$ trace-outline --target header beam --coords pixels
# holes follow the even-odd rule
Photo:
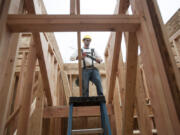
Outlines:
[[[134,32],[139,27],[140,23],[140,17],[132,15],[74,15],[72,16],[68,15],[9,15],[8,18],[7,24],[11,32],[59,32],[88,31],[124,31]]]

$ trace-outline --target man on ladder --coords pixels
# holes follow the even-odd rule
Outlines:
[[[91,40],[91,37],[87,35],[83,38],[84,46],[81,50],[83,66],[82,73],[82,97],[70,97],[69,104],[69,109],[68,126],[67,135],[85,134],[90,133],[100,133],[104,135],[108,135],[106,133],[109,135],[113,135],[111,133],[111,129],[110,125],[107,111],[106,107],[106,103],[105,98],[103,95],[103,91],[101,82],[101,78],[98,70],[95,66],[94,68],[94,61],[98,63],[102,63],[102,59],[93,48],[89,48]],[[73,108],[73,107],[77,107],[79,106],[100,106],[101,116],[101,124],[102,128],[88,129],[72,130]],[[92,81],[96,86],[98,96],[90,97],[89,96],[89,81]],[[76,51],[71,57],[70,59],[73,61],[78,59],[78,51]]]
[[[89,81],[93,82],[96,85],[97,93],[100,96],[104,95],[103,94],[103,90],[101,82],[101,78],[98,70],[95,66],[94,68],[94,61],[98,63],[101,63],[102,61],[102,59],[98,54],[94,48],[89,48],[91,40],[92,40],[90,36],[88,35],[87,35],[83,37],[84,46],[81,50],[82,54],[83,69],[82,70],[82,96],[87,97],[89,96]],[[73,55],[69,58],[73,61],[78,59],[78,51],[77,51],[73,53]]]

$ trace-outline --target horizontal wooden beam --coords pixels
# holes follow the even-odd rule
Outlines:
[[[72,15],[74,16],[66,15],[9,15],[8,18],[7,24],[11,32],[55,32],[76,31],[125,31],[134,32],[138,28],[140,24],[140,20],[138,16],[130,15]]]
[[[69,107],[67,106],[54,107],[56,106],[52,107],[46,107],[44,110],[44,118],[57,118],[68,117]],[[73,117],[89,116],[100,116],[100,107],[98,106],[93,106],[89,107],[74,107],[73,110]],[[113,114],[113,106],[110,104],[107,105],[107,110],[109,115]]]

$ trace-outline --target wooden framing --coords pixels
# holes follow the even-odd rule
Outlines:
[[[78,15],[74,16],[64,15],[9,15],[8,18],[8,22],[7,24],[9,28],[12,32],[48,32],[77,31],[129,31],[131,32],[136,31],[140,24],[140,20],[139,16],[125,15]]]
[[[142,81],[143,77],[142,73],[139,66],[137,70],[136,85],[136,89],[135,93],[136,97],[136,102],[137,110],[138,122],[139,128],[141,132],[141,134],[149,135],[153,135],[152,131],[151,130],[151,124],[149,119],[149,115],[148,108],[146,104],[145,97],[145,89],[143,83],[143,79]]]
[[[152,135],[152,128],[156,128],[158,135],[178,135],[180,132],[180,99],[180,76],[169,47],[167,37],[156,1],[157,0],[118,0],[118,4],[115,13],[118,15],[80,15],[80,0],[71,0],[70,11],[70,15],[42,15],[41,11],[39,16],[35,14],[39,13],[38,9],[39,4],[32,0],[18,0],[14,1],[6,0],[0,2],[0,34],[0,71],[2,74],[0,78],[0,103],[0,135],[8,134],[15,134],[16,130],[18,135],[47,134],[58,134],[65,135],[63,124],[65,124],[63,119],[68,117],[68,102],[69,96],[73,95],[68,83],[73,84],[71,75],[78,72],[68,72],[70,75],[70,83],[68,77],[63,68],[63,64],[59,55],[55,54],[55,49],[51,46],[45,33],[39,32],[66,32],[73,31],[77,32],[79,56],[80,54],[80,31],[113,31],[106,50],[106,63],[107,90],[105,94],[108,101],[107,107],[111,122],[112,130],[118,132],[113,134],[133,135],[135,117],[141,134]],[[12,96],[15,88],[13,81],[14,77],[14,64],[16,52],[18,48],[18,40],[20,32],[31,32],[33,39],[30,50],[25,50],[17,61],[20,71],[19,81],[17,87],[17,92],[14,92],[15,98]],[[74,117],[79,118],[85,116],[100,117],[99,107],[78,107],[74,109]],[[122,32],[126,32],[125,34],[127,49],[127,56],[126,63],[122,62],[121,47]],[[126,11],[131,4],[133,15],[127,15]],[[83,117],[82,125],[87,126],[88,119]],[[178,36],[179,30],[169,39],[171,41]],[[79,73],[81,77],[81,58],[79,57]],[[23,5],[28,14],[21,15],[17,14],[23,12]],[[141,51],[141,56],[137,56],[139,44]],[[41,73],[42,78],[38,80],[36,75]],[[147,108],[146,95],[150,101]],[[12,127],[12,131],[8,132],[8,127]],[[153,126],[149,117],[153,118]],[[143,67],[143,73],[139,70]],[[36,104],[35,101],[39,98],[40,99]],[[13,13],[13,15],[8,15],[8,13]],[[38,130],[35,128],[37,123]],[[44,82],[40,85],[40,81]],[[29,128],[33,128],[32,132]],[[39,104],[40,108],[37,108]]]
[[[31,101],[32,93],[32,87],[34,74],[35,66],[37,60],[35,44],[32,40],[30,48],[30,52],[27,59],[27,71],[25,73],[25,80],[23,86],[24,89],[23,94],[22,100],[21,102],[22,106],[19,117],[18,122],[18,129],[17,127],[18,131],[17,134],[20,135],[24,135],[22,134],[26,135],[28,130],[28,125],[30,110]]]
[[[14,67],[16,52],[18,42],[19,34],[14,34],[10,33],[6,26],[8,12],[13,12],[17,14],[22,12],[22,9],[23,5],[22,1],[16,1],[16,5],[17,7],[16,9],[10,8],[10,1],[11,0],[5,0],[7,1],[2,1],[1,5],[0,14],[0,67],[1,65],[0,72],[2,73],[0,79],[0,92],[2,93],[0,96],[0,103],[1,101],[0,108],[0,131],[0,135],[2,135],[4,131],[5,125],[9,107],[10,102],[10,98],[13,92],[11,88],[12,81],[14,72]],[[14,5],[11,6],[12,8]]]
[[[42,80],[40,72],[38,74],[38,79],[37,79],[39,86],[38,84],[37,91],[35,97],[34,101],[35,100],[36,101],[35,106],[35,108],[33,112],[30,117],[30,123],[28,129],[28,135],[41,135],[42,133],[42,129],[41,131],[42,126],[43,118],[42,120],[44,108],[44,103],[45,99],[44,101],[45,95],[44,97],[43,89]]]
[[[41,37],[39,33],[33,33],[33,37],[36,43],[37,43],[36,47],[37,51],[37,55],[40,66],[41,74],[42,72],[42,77],[44,82],[43,84],[45,85],[44,88],[48,102],[49,105],[52,105],[53,104],[52,97],[52,83],[50,83],[50,75],[48,71],[47,64],[47,60],[45,52],[45,48],[43,46],[41,42]]]
[[[179,86],[178,84],[180,81],[174,76],[173,78],[175,79],[173,83],[170,82],[172,76],[176,74],[178,77],[179,73],[176,72],[176,69],[170,72],[167,68],[163,67],[166,65],[163,65],[169,61],[169,66],[167,67],[171,67],[171,69],[175,68],[174,64],[174,60],[170,58],[171,57],[171,53],[168,48],[168,44],[165,39],[167,39],[162,27],[162,21],[160,18],[159,14],[160,14],[158,9],[157,8],[157,3],[154,1],[150,1],[136,0],[131,3],[133,10],[134,13],[144,15],[146,19],[142,19],[140,28],[137,32],[137,36],[139,44],[141,45],[143,49],[142,52],[142,59],[144,66],[144,70],[147,77],[148,84],[151,89],[149,92],[152,99],[152,106],[154,110],[157,129],[159,134],[177,134],[180,132],[178,126],[179,128],[178,116],[175,110],[175,107],[173,102],[173,98],[170,92],[175,90],[176,92],[176,89],[172,89],[169,85],[175,83],[177,84],[173,86]],[[168,61],[164,56],[161,55],[166,54],[166,55],[168,57]],[[157,15],[158,18],[153,18],[153,15]],[[171,74],[170,76],[166,74]],[[152,2],[153,3],[148,3],[148,2]],[[151,8],[149,7],[151,4]],[[162,41],[161,43],[158,41]],[[144,45],[147,47],[143,47]]]
[[[66,100],[67,104],[69,104],[69,97],[73,96],[72,95],[72,91],[71,91],[69,83],[67,74],[65,73],[67,72],[61,71],[60,75],[62,80],[63,86],[65,92]]]

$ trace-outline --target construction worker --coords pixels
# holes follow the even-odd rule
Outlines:
[[[83,39],[84,46],[81,50],[82,56],[82,96],[88,97],[89,95],[89,81],[93,82],[96,86],[98,96],[103,95],[103,91],[101,82],[101,78],[98,70],[94,65],[94,61],[98,63],[101,63],[102,61],[102,59],[98,54],[94,48],[89,48],[91,42],[91,38],[89,35],[85,35]],[[70,58],[72,61],[77,60],[78,60],[78,50],[76,50]]]

